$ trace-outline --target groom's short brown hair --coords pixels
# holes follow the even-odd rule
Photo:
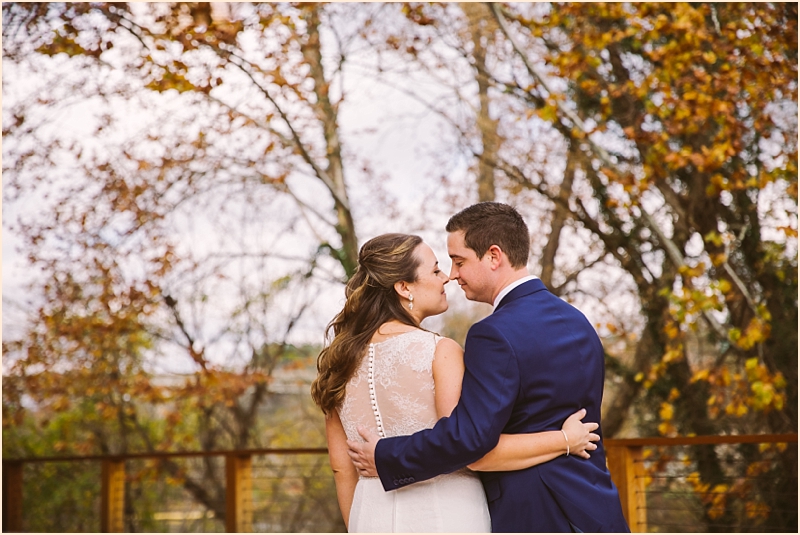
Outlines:
[[[476,253],[481,259],[492,245],[497,245],[507,256],[512,267],[519,269],[526,266],[529,254],[530,240],[528,228],[520,214],[512,207],[506,204],[495,202],[482,202],[468,207],[450,218],[446,226],[446,232],[464,231],[465,245]]]

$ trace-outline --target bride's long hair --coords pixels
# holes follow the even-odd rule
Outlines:
[[[346,384],[355,373],[373,335],[382,324],[394,320],[412,326],[419,327],[417,322],[404,307],[394,287],[395,282],[416,282],[420,260],[414,252],[423,239],[415,235],[392,233],[378,236],[365,243],[360,250],[357,270],[348,282],[345,289],[346,302],[343,308],[326,328],[326,340],[330,342],[320,353],[317,360],[318,375],[311,387],[312,398],[325,414],[329,415],[340,406],[344,399]]]

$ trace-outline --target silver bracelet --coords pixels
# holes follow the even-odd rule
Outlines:
[[[566,456],[569,456],[570,451],[569,444],[569,440],[565,431],[562,429],[561,431],[564,436],[565,440],[567,443],[567,447]]]

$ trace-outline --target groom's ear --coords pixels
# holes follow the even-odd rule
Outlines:
[[[504,254],[500,247],[496,245],[491,245],[485,254],[489,256],[490,262],[490,266],[492,270],[496,270],[501,265]]]

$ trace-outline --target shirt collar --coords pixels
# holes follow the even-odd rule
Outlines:
[[[496,298],[493,303],[493,313],[503,298],[514,289],[519,286],[529,281],[534,280],[539,278],[533,275],[529,275],[513,282],[508,285],[502,289]]]

